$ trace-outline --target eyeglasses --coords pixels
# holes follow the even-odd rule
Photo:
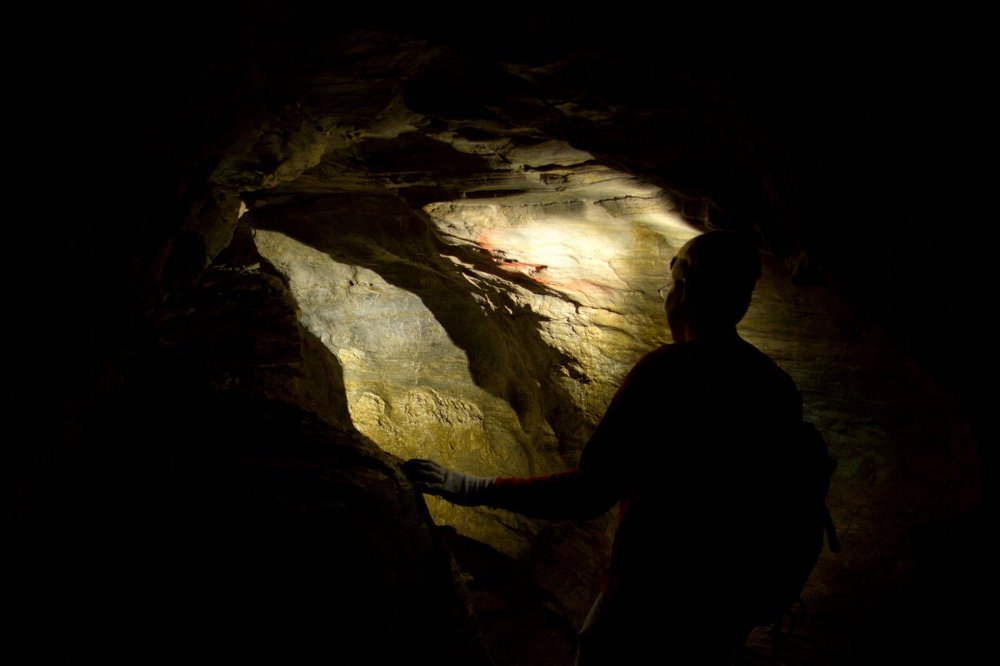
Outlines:
[[[669,265],[670,273],[667,277],[668,281],[666,285],[658,289],[657,292],[660,298],[665,300],[668,293],[675,281],[673,274],[673,270],[677,261],[677,255],[671,258]]]
[[[661,287],[657,290],[658,295],[660,298],[665,300],[668,293],[674,282],[672,278],[665,286]]]

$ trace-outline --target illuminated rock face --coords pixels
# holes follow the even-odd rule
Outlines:
[[[7,650],[47,661],[89,661],[91,656],[122,664],[147,653],[153,661],[185,661],[195,652],[226,662],[313,663],[318,659],[362,663],[490,664],[452,561],[395,460],[352,426],[339,362],[299,322],[300,311],[283,278],[254,249],[247,228],[241,227],[234,241],[171,315],[158,323],[156,346],[133,372],[129,386],[81,436],[81,445],[54,474],[47,500],[21,529],[11,565],[20,575],[9,587],[9,602],[20,611]]]
[[[584,59],[528,65],[470,60],[449,46],[370,32],[341,35],[328,58],[274,86],[281,103],[240,120],[242,129],[210,161],[206,201],[196,200],[179,234],[197,241],[168,253],[167,267],[192,280],[230,236],[241,196],[260,251],[288,281],[291,295],[279,313],[245,302],[242,289],[211,274],[202,283],[246,305],[255,324],[280,322],[280,335],[205,354],[227,368],[209,383],[225,396],[237,383],[261,402],[234,415],[252,449],[260,442],[274,476],[282,477],[280,431],[307,425],[309,440],[321,450],[324,438],[361,451],[360,461],[324,463],[322,474],[345,477],[344,489],[358,499],[358,522],[385,520],[386,530],[326,533],[331,551],[340,537],[360,544],[389,582],[426,551],[383,561],[396,531],[427,539],[424,517],[394,465],[397,457],[427,456],[472,474],[541,474],[571,466],[626,371],[644,352],[669,341],[657,291],[664,283],[669,258],[696,231],[681,221],[713,222],[703,190],[666,192],[634,175],[649,172],[683,191],[687,168],[739,173],[743,166],[700,153],[707,146],[670,121],[699,114],[689,109],[617,107],[613,98],[567,86],[562,74],[600,64]],[[804,392],[807,416],[819,423],[840,463],[829,501],[846,550],[840,557],[824,556],[806,594],[819,626],[832,626],[866,603],[872,579],[889,590],[908,576],[907,541],[910,529],[967,508],[976,498],[974,457],[966,426],[953,404],[878,332],[861,325],[827,289],[793,287],[781,263],[771,259],[741,332],[789,371]],[[530,578],[528,586],[569,629],[581,622],[605,570],[611,519],[582,525],[527,520],[498,511],[459,508],[428,499],[435,522],[457,527],[452,546],[475,564],[500,561]],[[561,633],[562,655],[552,659],[524,637],[533,621],[491,637],[500,664],[561,663],[572,653],[572,631]],[[254,434],[258,405],[295,405],[274,429]],[[471,581],[482,615],[511,613]],[[242,331],[246,311],[227,324]],[[303,531],[324,529],[323,515]],[[288,351],[277,360],[260,349]],[[314,505],[331,505],[321,493]]]
[[[694,232],[670,212],[671,202],[663,192],[591,161],[561,142],[549,141],[521,153],[524,163],[503,162],[505,168],[484,181],[503,192],[532,191],[483,199],[471,188],[464,199],[429,203],[417,210],[383,194],[335,196],[305,205],[263,205],[246,216],[256,228],[257,248],[287,276],[302,312],[302,322],[341,361],[353,424],[386,450],[402,458],[428,457],[470,474],[518,476],[558,472],[572,464],[625,373],[641,355],[668,340],[658,288],[665,284],[670,256]],[[548,583],[577,614],[589,604],[606,555],[579,545],[604,536],[599,525],[570,530],[567,536],[539,538],[551,527],[502,512],[459,507],[429,497],[434,518],[520,559],[538,559],[537,549],[564,551],[575,572],[554,570]],[[524,171],[545,166],[550,185]],[[472,178],[466,185],[481,188],[484,180]]]
[[[523,116],[500,121],[488,114],[428,108],[406,81],[420,78],[443,55],[407,42],[395,64],[397,75],[365,87],[348,76],[328,75],[305,96],[311,106],[296,110],[281,142],[266,133],[252,152],[228,158],[215,177],[254,191],[246,219],[256,230],[257,247],[287,278],[301,310],[301,321],[343,365],[346,399],[353,426],[398,458],[428,457],[465,472],[484,475],[544,474],[571,466],[628,368],[644,353],[669,340],[658,290],[666,281],[668,261],[695,230],[680,219],[673,195],[611,168],[541,129],[545,114],[523,89],[514,84],[508,105],[524,94]],[[822,428],[840,465],[829,500],[849,556],[824,557],[805,593],[816,613],[838,613],[835,590],[855,586],[896,558],[909,526],[971,504],[977,492],[962,482],[976,466],[967,429],[954,406],[877,332],[863,327],[824,287],[794,287],[782,265],[770,260],[741,332],[789,371],[804,393],[806,415]],[[606,565],[609,524],[563,525],[530,520],[498,511],[457,507],[428,497],[433,518],[530,566],[538,585],[551,592],[572,623],[581,621]],[[263,161],[260,151],[279,158],[278,167],[256,176],[245,167]],[[931,417],[914,421],[913,405]]]

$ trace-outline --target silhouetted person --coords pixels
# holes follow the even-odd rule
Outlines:
[[[420,490],[464,505],[488,505],[538,517],[579,519],[595,517],[620,502],[620,514],[607,581],[581,630],[578,665],[666,662],[723,665],[752,627],[773,620],[788,602],[786,593],[775,588],[784,564],[783,527],[791,511],[782,501],[784,478],[783,453],[788,434],[801,420],[801,398],[791,378],[768,357],[738,336],[736,326],[747,310],[761,268],[757,251],[743,236],[728,232],[709,232],[686,243],[671,264],[672,281],[665,296],[665,313],[674,341],[647,354],[631,370],[581,454],[579,468],[552,476],[528,478],[488,478],[466,476],[428,460],[408,460],[404,469]]]

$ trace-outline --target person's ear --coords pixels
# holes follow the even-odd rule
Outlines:
[[[673,285],[676,300],[678,304],[682,304],[686,302],[688,295],[688,284],[684,278],[678,278]]]

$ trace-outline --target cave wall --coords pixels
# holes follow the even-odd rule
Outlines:
[[[571,462],[622,373],[643,351],[667,340],[656,324],[655,273],[682,238],[642,219],[667,213],[692,228],[756,226],[770,254],[768,273],[743,332],[791,371],[841,463],[830,498],[847,550],[823,561],[807,592],[821,613],[802,652],[832,664],[886,651],[919,612],[885,621],[915,598],[919,610],[957,597],[943,584],[943,543],[976,544],[975,534],[948,527],[980,497],[980,478],[967,415],[984,442],[983,407],[972,381],[986,375],[981,289],[950,290],[950,284],[982,285],[975,257],[967,261],[935,246],[938,219],[969,219],[949,194],[962,179],[953,171],[936,183],[919,169],[935,160],[963,164],[944,135],[946,102],[925,103],[917,69],[955,93],[976,69],[938,61],[911,38],[881,58],[879,25],[866,29],[859,44],[872,72],[800,35],[786,40],[704,40],[655,25],[616,39],[585,20],[498,21],[477,34],[452,21],[342,19],[319,9],[258,3],[244,12],[224,3],[201,14],[165,12],[158,37],[138,30],[78,51],[84,56],[61,76],[61,93],[79,101],[78,131],[66,151],[83,165],[61,192],[67,205],[40,214],[43,225],[20,225],[13,242],[42,252],[44,271],[24,252],[13,263],[15,277],[35,276],[35,290],[17,290],[13,308],[27,320],[14,361],[16,430],[5,454],[10,489],[4,515],[29,524],[54,512],[68,534],[89,537],[77,515],[52,508],[72,494],[55,488],[78,467],[118,479],[131,462],[94,444],[109,417],[147,390],[164,324],[209,288],[238,296],[240,289],[204,271],[231,239],[242,202],[264,252],[281,242],[327,268],[321,280],[339,294],[328,323],[351,322],[333,349],[295,286],[297,267],[276,257],[269,282],[289,280],[297,303],[281,311],[282,330],[305,341],[259,376],[267,357],[256,344],[214,347],[223,382],[181,363],[172,373],[183,387],[201,381],[203,388],[148,421],[159,424],[185,414],[169,433],[216,422],[192,447],[226,458],[242,436],[272,468],[278,434],[301,418],[307,452],[292,457],[333,470],[351,467],[319,442],[350,442],[377,461],[377,485],[395,498],[368,510],[373,515],[420,516],[393,466],[364,436],[408,433],[413,441],[384,437],[395,455],[423,454],[444,437],[458,439],[453,460],[475,471],[541,472]],[[555,597],[556,614],[576,624],[598,582],[608,525],[539,525],[490,511],[464,518],[439,504],[434,515],[496,547]],[[650,251],[623,281],[633,295],[597,297],[531,254],[531,224],[588,217],[597,226],[628,222],[630,247]],[[413,331],[402,318],[413,315],[451,358],[446,374],[432,371],[408,385],[339,353],[354,346],[385,362],[393,349],[364,338],[363,297],[380,291],[388,296],[370,315],[397,323],[397,340]],[[94,555],[45,557],[37,576],[71,565],[58,581],[72,581],[120,539],[112,519],[101,524]],[[210,407],[234,376],[245,386],[270,387],[240,406]],[[478,411],[499,437],[490,456],[472,446]],[[41,126],[61,128],[60,105],[39,92]],[[931,118],[930,155],[919,153],[908,132]],[[231,325],[214,322],[180,336],[182,349]],[[589,197],[585,186],[625,183],[630,192]],[[407,416],[377,428],[382,408],[366,391]],[[518,218],[510,212],[561,208],[561,215]],[[390,578],[411,564],[371,563]],[[296,539],[320,531],[319,520],[301,522]],[[406,557],[435,561],[426,542]],[[585,283],[607,288],[600,273],[582,271]],[[929,281],[921,273],[925,255],[938,261]],[[413,601],[418,592],[394,589],[385,596]],[[207,528],[195,534],[179,529],[180,543],[197,542]],[[190,505],[176,498],[169,515],[186,515]],[[36,183],[28,192],[45,202],[52,192]],[[440,382],[469,404],[457,404],[433,382]],[[47,173],[49,151],[43,151],[34,172]],[[272,312],[262,308],[251,321],[266,326]],[[166,481],[165,496],[177,498],[178,481]],[[273,468],[254,490],[275,485]],[[603,315],[595,328],[580,312]],[[58,293],[59,308],[37,293]],[[61,623],[83,610],[71,603]],[[610,343],[594,329],[617,330]],[[239,551],[217,539],[218,553]],[[306,502],[328,503],[320,490]],[[928,305],[939,315],[923,325]],[[459,412],[470,420],[445,426]]]
[[[432,528],[427,513],[393,459],[351,426],[340,364],[299,322],[299,311],[284,279],[257,252],[245,226],[184,298],[160,314],[151,345],[131,369],[126,387],[87,422],[76,446],[47,473],[43,496],[22,509],[14,525],[7,603],[16,611],[4,649],[20,662],[77,663],[85,661],[173,663],[193,658],[259,663],[312,661],[325,654],[350,663],[392,663],[410,659],[457,664],[490,663],[453,559]]]

